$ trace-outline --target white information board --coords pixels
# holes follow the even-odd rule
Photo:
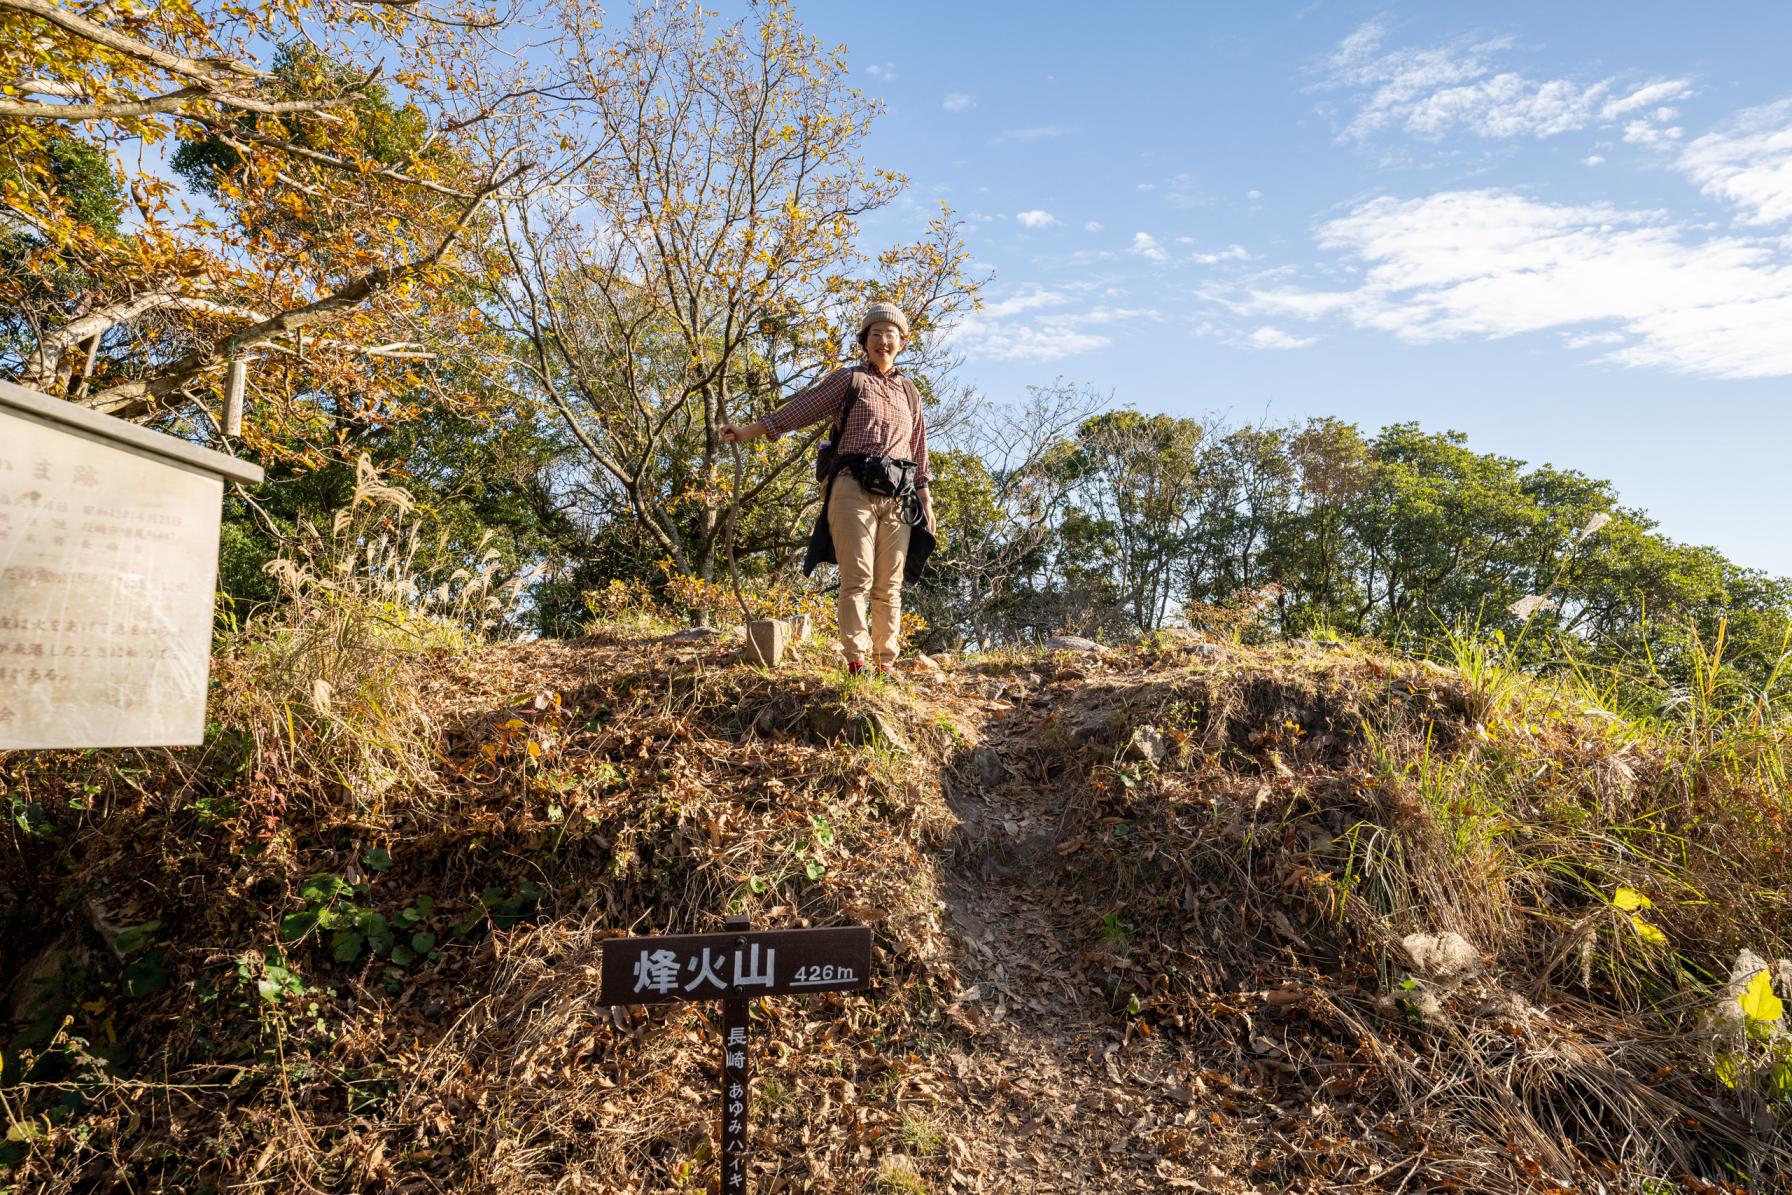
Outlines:
[[[223,479],[217,472],[139,445],[165,440],[193,455],[231,461],[233,474],[258,468],[10,386],[0,402],[0,749],[198,744],[204,730]],[[43,419],[20,396],[73,411],[81,423],[66,423],[64,410]],[[98,434],[108,422],[129,429],[125,439]]]

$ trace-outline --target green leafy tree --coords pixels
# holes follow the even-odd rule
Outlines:
[[[1207,497],[1208,481],[1203,469],[1203,428],[1193,420],[1121,410],[1092,417],[1081,426],[1062,466],[1074,480],[1077,504],[1059,527],[1065,576],[1087,578],[1103,572],[1111,582],[1115,599],[1136,631],[1151,630],[1162,624],[1176,595],[1180,563],[1186,559],[1195,540],[1195,522]]]
[[[1246,426],[1209,438],[1202,453],[1203,500],[1183,565],[1182,596],[1190,604],[1213,604],[1232,601],[1273,581],[1281,566],[1276,548],[1288,538],[1288,522],[1295,517],[1299,491],[1297,469],[1289,444],[1289,433],[1285,428]]]

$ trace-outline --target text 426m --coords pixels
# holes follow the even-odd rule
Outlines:
[[[852,968],[834,965],[816,965],[797,968],[792,981],[793,985],[847,982],[856,979],[856,974]]]

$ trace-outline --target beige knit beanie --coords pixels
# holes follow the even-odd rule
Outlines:
[[[889,302],[879,301],[871,304],[866,310],[861,320],[858,333],[861,337],[875,324],[881,322],[891,323],[898,327],[904,337],[907,338],[910,330],[907,318],[897,306]]]

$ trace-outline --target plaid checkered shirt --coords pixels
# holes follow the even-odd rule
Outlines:
[[[767,435],[774,438],[825,419],[835,420],[852,390],[851,378],[856,369],[864,375],[861,397],[849,413],[837,451],[843,454],[856,454],[910,460],[916,465],[916,488],[925,488],[932,477],[928,466],[924,412],[910,401],[899,369],[893,367],[887,374],[880,374],[869,364],[839,369],[760,420]]]

